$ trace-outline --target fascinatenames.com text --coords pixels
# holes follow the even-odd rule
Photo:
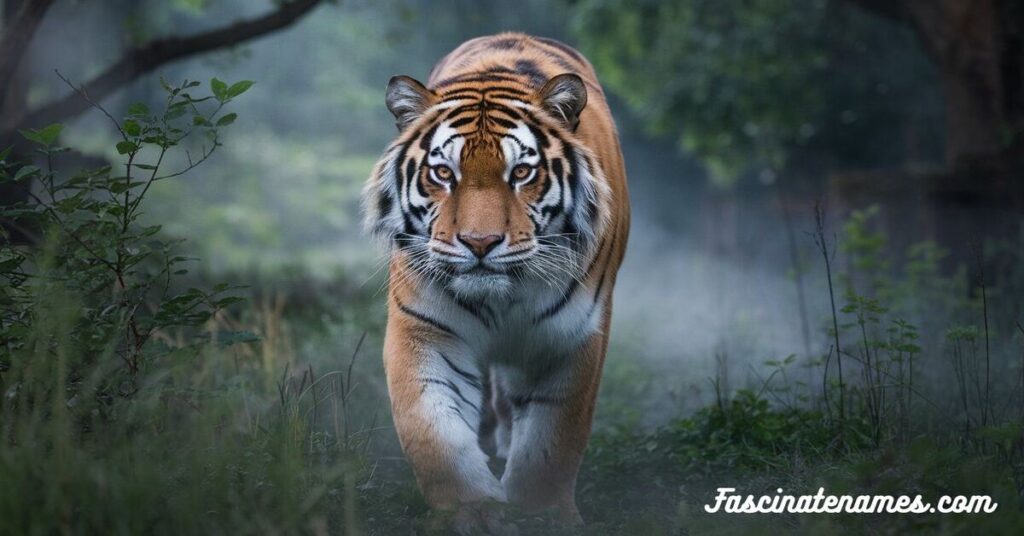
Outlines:
[[[879,513],[917,514],[928,513],[993,513],[999,505],[988,495],[960,496],[942,496],[934,504],[924,501],[921,495],[910,496],[906,495],[828,495],[822,487],[814,495],[798,495],[784,494],[780,487],[775,495],[748,495],[736,494],[736,488],[720,487],[713,503],[703,506],[708,513],[864,513],[868,514]]]

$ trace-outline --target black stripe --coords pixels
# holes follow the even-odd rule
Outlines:
[[[485,100],[487,111],[499,111],[504,113],[515,118],[522,118],[517,109],[495,101]]]
[[[518,50],[523,47],[523,41],[517,38],[510,37],[508,38],[503,38],[494,40],[487,43],[487,47],[503,50],[515,49]]]
[[[594,299],[588,315],[588,319],[591,317],[598,304],[599,304],[604,283],[610,267],[610,259],[613,252],[617,236],[617,230],[612,231],[611,245],[609,248],[607,261],[601,273],[598,284],[594,293]],[[598,253],[588,270],[588,276],[590,271],[590,270],[597,261],[600,256],[601,250],[599,249]],[[604,243],[602,239],[602,248]]]
[[[416,190],[421,197],[430,199],[422,181],[417,176],[417,161],[413,158],[409,158],[406,165],[406,180],[410,187],[415,186]],[[422,223],[427,208],[413,205],[410,201],[409,209],[416,218]]]
[[[386,217],[390,212],[393,205],[393,200],[390,195],[387,194],[386,190],[382,188],[379,193],[378,200],[378,211],[381,218]]]
[[[420,148],[425,151],[429,151],[430,147],[431,140],[439,125],[435,122],[424,134],[422,138],[420,138]]]
[[[423,378],[422,381],[427,384],[432,384],[441,385],[453,391],[458,398],[478,412],[479,412],[479,406],[470,401],[463,395],[461,391],[454,383],[449,380],[441,380],[433,378]]]
[[[455,411],[456,415],[465,423],[470,430],[476,430],[462,414],[461,410],[457,407],[453,405],[449,405],[449,409]]]
[[[541,149],[547,149],[550,145],[550,138],[532,123],[536,123],[536,119],[530,114],[526,114],[532,122],[528,126],[531,132],[538,141]]]
[[[513,70],[503,66],[493,66],[483,71],[486,73],[516,73]]]
[[[440,355],[447,365],[457,374],[461,376],[475,386],[479,388],[480,384],[480,381],[478,377],[456,366],[445,354],[441,353]]]
[[[463,105],[450,109],[450,112],[446,115],[446,119],[452,118],[463,113],[473,112],[474,114],[478,114],[482,107],[481,105],[482,101],[479,101]]]
[[[465,125],[475,122],[478,117],[471,115],[451,122],[449,126],[454,129],[456,129]]]
[[[533,323],[537,324],[555,315],[567,305],[571,299],[580,284],[577,280],[573,279],[568,288],[563,293],[562,297],[554,304],[534,319]]]
[[[482,88],[468,87],[452,89],[447,92],[442,94],[441,98],[442,102],[461,99],[470,98],[482,99],[484,96],[496,98],[502,98],[498,94],[508,93],[515,99],[521,99],[529,95],[528,92],[516,87],[501,85],[494,85]]]
[[[602,252],[607,242],[605,238],[602,238],[599,244],[598,250],[588,266],[585,273],[584,278],[585,279],[589,277],[590,273],[599,260]],[[614,230],[613,232],[613,240],[614,238]]]
[[[394,162],[394,166],[393,170],[401,215],[403,219],[403,231],[407,234],[413,235],[417,234],[416,229],[407,211],[407,207],[402,202],[402,194],[405,190],[406,181],[403,180],[403,174],[401,168],[402,163],[405,159],[409,146],[408,144],[402,146],[398,156]]]
[[[437,90],[445,87],[463,83],[501,82],[516,82],[520,81],[516,77],[505,75],[498,73],[469,73],[439,81],[436,85]]]
[[[486,304],[474,304],[466,301],[460,298],[449,289],[445,287],[444,292],[454,303],[476,318],[487,328],[492,328],[493,313]],[[489,318],[485,318],[481,311],[481,307],[486,312]]]
[[[525,90],[520,87],[495,85],[483,88],[482,92],[490,98],[496,92],[502,91],[511,93],[517,95],[519,97],[529,95],[530,92]]]
[[[539,67],[534,61],[526,59],[521,59],[516,61],[515,70],[521,74],[528,77],[531,85],[535,87],[540,87],[547,81],[547,77],[541,72]]]
[[[514,129],[517,126],[514,122],[489,115],[488,114],[487,120],[494,123],[503,128],[510,130]]]
[[[611,255],[612,255],[617,237],[616,231],[613,231],[612,241],[608,253],[605,266],[600,278],[599,283],[595,291],[594,299],[595,305],[599,299],[602,288],[610,265]]]
[[[553,181],[551,176],[552,174],[548,169],[548,165],[546,157],[544,153],[540,153],[537,173],[542,174],[542,176],[537,178],[542,181],[541,184],[542,187],[537,199],[542,200],[546,197],[551,188]]]
[[[562,42],[554,39],[543,37],[534,37],[534,40],[538,41],[547,45],[553,47],[566,54],[578,62],[583,63],[584,60],[581,54],[573,48]]]
[[[527,102],[523,99],[528,95],[524,92],[518,92],[514,93],[505,89],[499,92],[497,91],[488,92],[486,95],[488,99],[492,99],[513,100],[523,102]]]
[[[461,339],[461,337],[450,327],[444,324],[439,321],[424,314],[416,311],[408,307],[399,301],[396,296],[395,301],[401,311],[412,317],[437,329],[445,333]]]
[[[565,403],[567,399],[560,397],[554,397],[536,396],[532,395],[520,396],[516,396],[508,397],[513,406],[520,409],[529,404],[534,403],[552,405],[560,405]]]

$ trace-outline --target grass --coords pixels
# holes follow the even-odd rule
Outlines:
[[[17,363],[2,377],[6,400],[3,417],[4,448],[0,452],[0,480],[9,484],[0,489],[0,532],[7,534],[78,533],[290,533],[328,526],[342,527],[347,534],[356,532],[357,479],[366,480],[372,428],[347,406],[369,407],[353,378],[356,362],[338,359],[338,369],[320,374],[300,352],[309,350],[293,346],[288,338],[309,336],[291,331],[299,324],[281,320],[281,310],[269,309],[240,322],[258,332],[272,334],[259,343],[224,346],[209,343],[196,353],[169,354],[148,368],[135,396],[87,398],[98,378],[82,377],[76,386],[57,385],[44,391],[45,383],[62,382],[61,363],[54,370]],[[226,323],[237,323],[224,314],[210,321],[211,334]],[[55,333],[69,332],[56,315],[52,324],[39,327]],[[346,330],[342,347],[351,355],[358,339]],[[47,395],[31,399],[15,392],[30,387]],[[339,334],[318,330],[322,347]],[[55,310],[75,311],[68,302],[51,306]],[[42,363],[50,357],[41,350],[32,361]],[[67,360],[82,362],[87,356],[67,355]],[[292,352],[279,352],[288,345]]]

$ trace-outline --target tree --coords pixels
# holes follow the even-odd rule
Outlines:
[[[819,0],[756,0],[740,3],[711,0],[688,0],[627,2],[623,0],[583,0],[577,3],[576,32],[584,51],[595,64],[606,83],[635,109],[654,133],[675,137],[686,152],[696,155],[707,166],[715,183],[730,184],[740,173],[752,167],[780,168],[787,158],[787,148],[812,135],[808,125],[823,106],[822,84],[816,84],[826,65],[825,49],[820,29],[826,3]]]
[[[1024,152],[1024,3],[1013,0],[849,0],[871,12],[912,28],[918,37],[922,47],[940,71],[945,97],[946,125],[946,160],[954,170],[976,160],[1004,156],[1016,157]]]
[[[75,117],[90,107],[90,103],[70,87],[66,95],[31,110],[27,109],[23,86],[17,74],[37,30],[44,20],[54,0],[5,0],[2,11],[4,18],[3,34],[0,38],[0,148],[13,147],[13,156],[24,158],[29,149],[18,132],[30,128],[38,128]],[[126,49],[122,56],[93,78],[82,84],[78,89],[97,103],[133,80],[170,62],[237,45],[288,27],[319,5],[324,0],[292,0],[280,2],[276,8],[260,16],[192,35],[163,37]],[[11,185],[0,185],[0,203],[24,201],[26,194]],[[29,237],[14,229],[14,239],[24,241]]]

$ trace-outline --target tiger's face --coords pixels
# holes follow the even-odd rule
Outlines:
[[[396,118],[400,134],[378,163],[363,195],[367,227],[393,244],[394,252],[403,256],[412,275],[439,283],[461,296],[475,298],[513,293],[517,285],[533,281],[555,285],[582,274],[584,261],[600,230],[607,194],[594,156],[576,141],[573,132],[586,102],[586,88],[576,75],[561,75],[550,80],[539,92],[499,79],[485,84],[461,82],[432,91],[408,77],[393,77],[387,92],[387,105]]]

